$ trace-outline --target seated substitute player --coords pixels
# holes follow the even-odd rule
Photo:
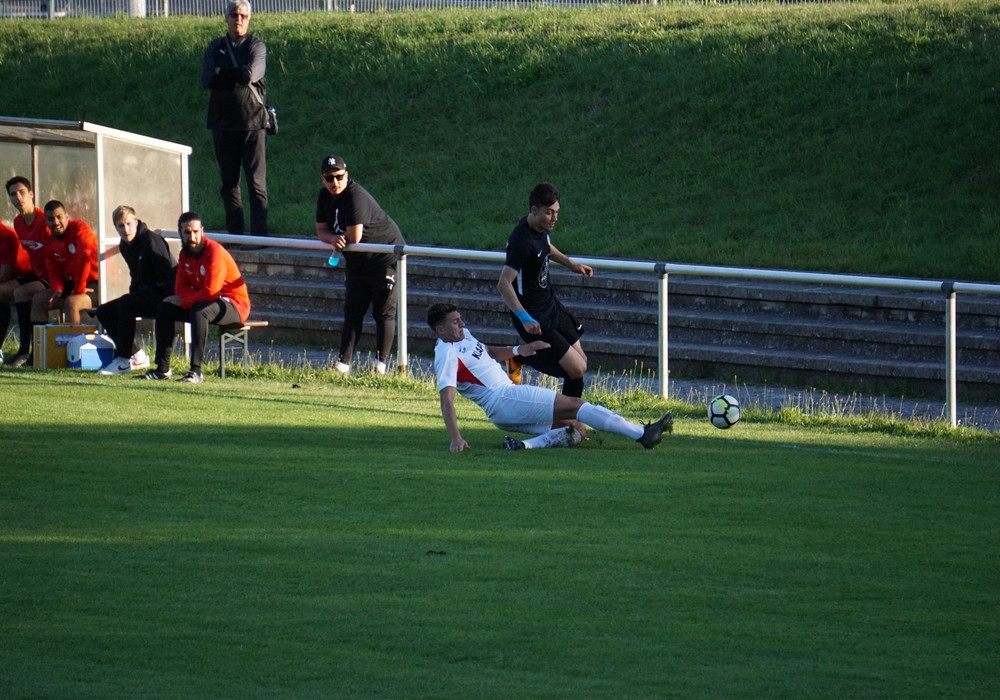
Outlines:
[[[130,274],[130,286],[126,294],[102,304],[96,310],[97,318],[115,342],[117,356],[98,373],[106,376],[124,374],[149,368],[149,356],[135,341],[136,317],[155,317],[158,304],[167,296],[173,293],[176,276],[176,264],[165,240],[137,217],[134,208],[120,204],[112,214],[113,224],[120,236],[119,251],[126,263]]]
[[[27,252],[22,246],[15,230],[8,227],[0,221],[0,346],[6,337],[11,318],[11,305],[13,301],[13,292],[20,284],[19,280],[32,271],[30,260]],[[0,352],[0,364],[3,364],[2,352]]]
[[[542,387],[513,383],[499,362],[517,356],[529,357],[549,345],[539,340],[513,347],[486,346],[467,330],[456,305],[448,303],[433,304],[427,311],[427,323],[437,336],[434,366],[439,388],[441,411],[450,439],[450,452],[460,452],[470,447],[460,434],[454,404],[455,394],[459,393],[479,405],[492,423],[503,430],[527,433],[537,436],[524,441],[507,436],[503,444],[506,449],[525,449],[574,445],[580,441],[579,423],[632,438],[649,450],[662,440],[664,432],[672,432],[672,416],[669,412],[659,420],[644,426],[635,424],[604,407]]]
[[[0,304],[7,298],[15,305],[20,336],[19,351],[10,359],[9,366],[17,367],[29,364],[32,338],[31,306],[34,295],[47,289],[45,255],[44,250],[51,237],[44,212],[35,205],[35,198],[31,183],[27,178],[16,176],[6,182],[6,188],[10,201],[18,212],[13,221],[13,226],[22,247],[28,253],[31,270],[17,278],[15,283],[8,282],[4,292],[0,292]]]
[[[236,263],[230,254],[221,244],[206,237],[201,216],[194,212],[186,212],[179,217],[178,228],[182,242],[173,294],[164,298],[157,306],[155,325],[156,344],[155,367],[143,376],[150,380],[165,380],[171,377],[170,363],[176,322],[190,322],[192,335],[190,370],[178,381],[195,384],[203,382],[202,365],[209,324],[225,326],[237,323],[245,323],[249,316],[251,308],[248,290]]]
[[[28,336],[33,337],[33,326],[47,323],[49,310],[62,309],[65,323],[77,325],[81,324],[81,311],[93,306],[91,285],[98,280],[98,243],[95,233],[85,221],[70,219],[63,202],[51,200],[44,207],[45,220],[51,235],[43,250],[46,268],[45,288],[32,296],[30,302],[30,322],[27,327]],[[15,299],[20,319],[24,305],[22,294],[33,285],[25,285],[15,290]],[[18,353],[9,366],[18,367],[31,363],[31,356]],[[25,344],[23,329],[21,345]]]

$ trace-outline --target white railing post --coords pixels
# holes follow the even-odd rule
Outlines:
[[[950,282],[942,283],[942,288],[946,295],[945,312],[946,350],[946,394],[945,403],[948,423],[953,428],[957,427],[957,361],[956,322],[956,294],[954,290],[954,284]]]
[[[668,326],[668,275],[665,264],[660,263],[655,266],[659,277],[658,306],[659,315],[658,330],[658,345],[659,351],[658,366],[658,384],[660,397],[665,399],[669,398]]]
[[[407,281],[406,258],[403,246],[396,246],[395,251],[397,259],[397,278],[396,282],[397,300],[397,358],[398,374],[406,376],[408,367],[408,345],[407,338],[408,316]]]

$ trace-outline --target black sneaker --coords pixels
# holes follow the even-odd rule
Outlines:
[[[24,353],[20,353],[11,358],[7,365],[8,367],[15,368],[19,368],[32,363],[32,358],[30,354]]]
[[[182,382],[195,384],[199,384],[203,382],[203,374],[199,371],[188,371],[177,381]]]
[[[664,433],[672,433],[672,413],[666,413],[660,420],[645,425],[643,435],[636,441],[647,449],[651,449],[662,441]]]
[[[505,436],[503,446],[505,450],[513,450],[526,449],[523,442],[513,437],[509,436]]]
[[[170,379],[172,375],[172,371],[168,369],[165,373],[157,370],[153,369],[143,374],[142,378],[146,380],[165,380]]]

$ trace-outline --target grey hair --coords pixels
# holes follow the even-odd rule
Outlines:
[[[226,16],[235,11],[244,11],[248,16],[252,14],[252,9],[249,0],[228,0],[224,14]]]

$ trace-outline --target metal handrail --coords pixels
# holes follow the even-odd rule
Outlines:
[[[1000,295],[1000,285],[959,281],[888,277],[699,265],[660,262],[580,257],[574,256],[575,261],[594,268],[655,274],[659,276],[658,329],[659,360],[658,387],[660,396],[667,399],[669,374],[667,332],[668,311],[667,280],[670,274],[830,285],[880,288],[943,294],[945,301],[946,391],[945,405],[949,423],[953,427],[957,427],[956,297],[958,293]],[[409,245],[397,246],[381,244],[350,244],[347,251],[394,253],[399,261],[397,272],[397,288],[399,295],[397,322],[398,362],[402,373],[407,366],[407,309],[406,258],[410,256],[482,261],[503,263],[506,255],[501,252]],[[223,243],[329,251],[331,246],[318,240],[239,235],[209,232],[208,237]],[[160,230],[161,236],[177,238],[176,232]]]

